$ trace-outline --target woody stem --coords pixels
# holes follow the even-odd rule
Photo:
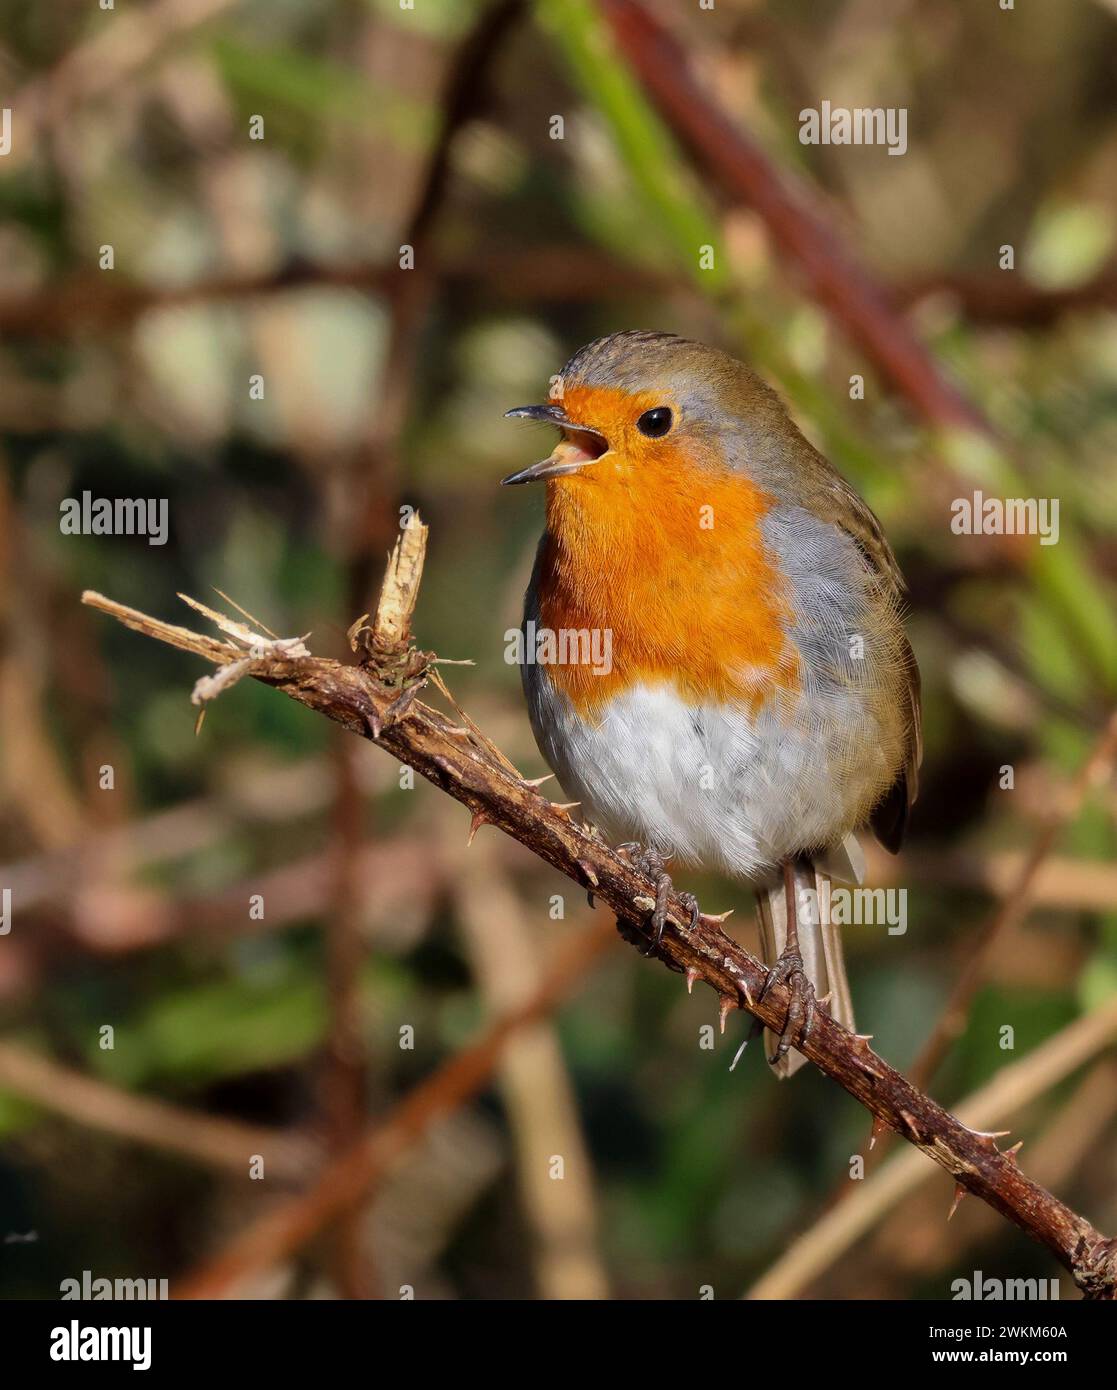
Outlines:
[[[415,699],[402,710],[391,710],[400,690],[380,680],[379,661],[398,664],[399,654],[367,652],[358,666],[320,658],[267,654],[250,662],[248,674],[376,744],[470,809],[475,824],[488,823],[500,829],[583,888],[589,886],[640,941],[648,916],[634,901],[657,896],[649,878],[523,780],[482,735]],[[1089,1298],[1117,1298],[1117,1241],[1107,1239],[1086,1220],[1021,1171],[1014,1154],[999,1151],[995,1136],[975,1133],[903,1077],[860,1039],[820,1009],[810,1033],[797,1043],[799,1051],[882,1121],[948,1172],[961,1185],[1052,1251]],[[670,966],[706,983],[721,997],[732,999],[779,1035],[793,998],[788,984],[778,979],[765,991],[767,968],[707,918],[697,917],[680,893],[672,891],[667,902],[668,919],[658,955]],[[162,622],[88,591],[82,601],[111,615],[129,627],[221,666],[245,658],[241,647]],[[789,903],[788,938],[795,930],[795,915]]]

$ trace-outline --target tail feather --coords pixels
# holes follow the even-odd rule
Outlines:
[[[796,861],[793,872],[799,946],[805,972],[819,999],[830,996],[828,1010],[834,1019],[851,1030],[855,1028],[851,994],[845,968],[840,929],[830,921],[828,888],[831,878],[816,865],[805,861]],[[777,884],[756,890],[762,952],[765,964],[772,965],[777,961],[787,942],[786,886],[781,877]],[[807,1060],[793,1047],[771,1070],[781,1079],[792,1076]],[[765,1055],[770,1057],[775,1051],[779,1039],[765,1029],[764,1037]]]

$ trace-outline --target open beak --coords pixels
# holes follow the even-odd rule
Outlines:
[[[563,408],[556,404],[519,407],[507,412],[505,418],[524,418],[557,425],[563,432],[563,436],[549,457],[502,479],[502,485],[520,484],[560,477],[574,472],[599,459],[609,448],[608,441],[600,432],[569,420]]]

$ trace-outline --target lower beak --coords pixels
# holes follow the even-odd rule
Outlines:
[[[597,431],[571,422],[561,407],[556,405],[519,407],[506,413],[506,418],[527,418],[557,425],[564,430],[564,437],[556,446],[549,457],[502,479],[502,486],[539,481],[568,475],[596,461],[608,448],[608,441]]]

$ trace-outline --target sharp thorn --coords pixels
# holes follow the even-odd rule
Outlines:
[[[597,888],[599,885],[599,880],[597,875],[593,868],[583,860],[577,860],[577,865],[582,871],[586,879],[592,888]]]
[[[979,1131],[970,1129],[969,1133],[987,1147],[999,1152],[995,1141],[999,1138],[1009,1136],[1012,1131],[989,1131],[991,1132]]]
[[[948,1223],[952,1219],[959,1206],[961,1201],[967,1194],[967,1189],[960,1183],[956,1183],[955,1186],[953,1200],[947,1218]]]
[[[743,997],[749,1009],[752,1010],[755,1006],[756,1001],[752,995],[747,984],[744,980],[738,980],[737,983],[738,990]]]
[[[483,826],[490,823],[487,817],[481,812],[475,812],[472,817],[467,842],[467,847],[471,846],[478,830]]]
[[[721,913],[715,914],[699,913],[699,921],[708,926],[720,926],[734,913],[734,909],[729,909]]]
[[[887,1123],[878,1115],[873,1115],[869,1145],[870,1152],[874,1148],[878,1138],[888,1129]]]
[[[854,1061],[865,1074],[878,1079],[882,1074],[878,1066],[874,1065],[873,1059],[875,1055],[869,1045],[874,1035],[865,1035],[853,1034],[855,1050]]]
[[[556,775],[552,773],[537,778],[529,779],[523,779],[522,785],[528,787],[537,788],[555,776]]]
[[[686,973],[686,981],[688,994],[692,994],[694,984],[700,977],[699,972],[696,967],[692,966],[687,968]]]
[[[738,1007],[736,1001],[731,997],[723,994],[720,998],[719,1021],[720,1034],[724,1035],[725,1031],[727,1014],[732,1010]]]

